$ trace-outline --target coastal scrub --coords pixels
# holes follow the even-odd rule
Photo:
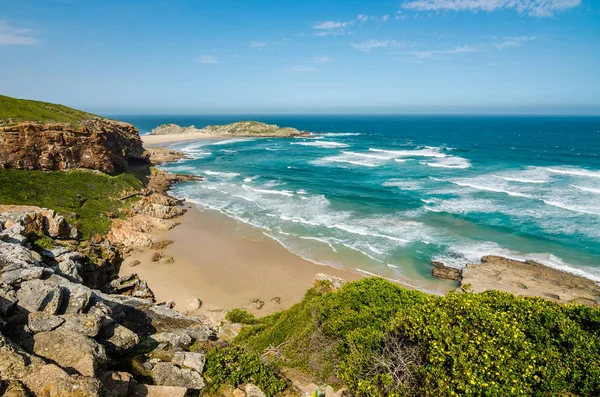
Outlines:
[[[315,377],[318,381],[347,386],[359,396],[546,396],[563,395],[600,396],[600,309],[581,305],[561,305],[538,298],[519,298],[507,293],[492,291],[481,293],[451,293],[444,296],[436,296],[408,290],[380,278],[370,278],[345,285],[339,292],[328,292],[322,288],[314,288],[308,291],[303,301],[284,311],[258,320],[256,325],[246,327],[236,340],[237,345],[257,354],[277,350],[274,361],[284,366],[295,368]]]

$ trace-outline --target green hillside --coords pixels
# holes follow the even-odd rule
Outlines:
[[[26,121],[39,122],[41,123],[54,122],[68,123],[76,125],[87,119],[95,115],[61,105],[38,101],[19,99],[6,96],[0,95],[0,125],[16,123]]]

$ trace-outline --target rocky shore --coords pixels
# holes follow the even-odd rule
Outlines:
[[[182,127],[175,124],[168,124],[159,126],[151,131],[151,135],[191,135],[196,134],[216,137],[223,136],[250,137],[287,137],[310,136],[311,134],[305,131],[301,131],[290,127],[284,127],[253,121],[240,121],[233,124],[209,126],[199,129],[194,126]]]
[[[468,264],[463,270],[449,267],[440,262],[432,262],[433,267],[432,274],[439,278],[455,280],[460,282],[459,292],[466,289],[478,293],[490,290],[498,290],[511,293],[517,296],[538,297],[559,303],[577,303],[592,306],[600,306],[600,286],[595,282],[589,279],[555,269],[530,260],[523,262],[496,256],[484,256],[481,264]]]

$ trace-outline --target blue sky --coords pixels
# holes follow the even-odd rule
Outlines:
[[[0,0],[0,94],[38,99],[105,113],[459,113],[600,113],[600,0],[395,0],[362,1],[346,0],[218,0]]]

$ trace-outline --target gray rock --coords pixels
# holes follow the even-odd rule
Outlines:
[[[246,385],[245,390],[247,397],[266,397],[266,396],[258,387],[250,383]]]
[[[187,396],[188,389],[185,387],[163,386],[157,386],[141,384],[133,386],[131,396],[134,397],[183,397]]]
[[[100,380],[108,397],[126,397],[130,396],[131,390],[135,382],[132,375],[126,372],[107,371],[101,376]]]
[[[333,291],[335,291],[341,289],[346,282],[347,281],[339,277],[328,275],[323,273],[319,273],[314,276],[313,281],[313,286],[317,286],[321,281],[325,281],[329,282]]]
[[[61,260],[57,265],[53,266],[54,273],[60,275],[66,278],[71,281],[74,281],[79,283],[83,283],[83,280],[80,275],[79,272],[80,265],[74,261],[69,259]]]
[[[112,323],[103,330],[101,342],[106,348],[109,354],[119,354],[123,353],[137,345],[139,342],[139,338],[137,334],[122,325],[116,323]]]
[[[188,304],[187,309],[190,311],[196,310],[201,308],[203,303],[198,297],[188,300]]]
[[[5,267],[2,272],[2,281],[7,284],[12,285],[16,285],[20,284],[25,281],[41,279],[46,275],[52,271],[41,267],[37,267],[25,265],[19,265],[15,264],[10,266]]]
[[[33,312],[28,314],[28,326],[31,331],[35,333],[51,331],[61,326],[66,320],[61,317],[42,312]]]
[[[28,249],[18,244],[3,242],[5,241],[0,241],[0,264],[13,264],[27,267],[27,265],[34,265],[39,266],[41,261],[41,256],[34,251]]]
[[[203,378],[198,372],[190,369],[180,368],[171,363],[160,362],[155,365],[152,370],[152,377],[157,385],[162,386],[173,386],[186,387],[192,389],[202,389],[205,385]]]
[[[15,305],[17,300],[16,292],[9,284],[0,283],[0,316],[6,316],[12,309]]]
[[[61,289],[54,283],[44,280],[31,280],[22,283],[20,288],[17,293],[18,305],[31,312],[42,311],[51,314],[56,314],[61,305],[62,297]]]
[[[187,348],[193,344],[193,340],[191,336],[184,330],[178,330],[173,332],[165,332],[152,335],[150,338],[159,343],[168,343],[175,347],[180,347]]]
[[[92,338],[96,337],[99,333],[101,328],[102,322],[102,318],[91,315],[78,314],[80,315],[67,315],[61,316],[65,321],[61,328],[79,333]]]
[[[75,372],[85,376],[94,377],[103,370],[107,360],[107,356],[104,347],[98,344],[96,341],[77,332],[64,329],[62,327],[53,331],[39,333],[33,336],[34,341],[33,350],[36,355],[51,360],[69,372]]]
[[[201,353],[191,352],[176,352],[173,358],[172,362],[182,367],[186,367],[192,369],[201,374],[204,372],[204,368],[206,360],[205,355]]]
[[[53,274],[48,280],[54,283],[60,287],[63,293],[63,303],[59,312],[66,314],[77,314],[85,311],[92,295],[92,290],[84,285],[72,282],[62,277]]]

